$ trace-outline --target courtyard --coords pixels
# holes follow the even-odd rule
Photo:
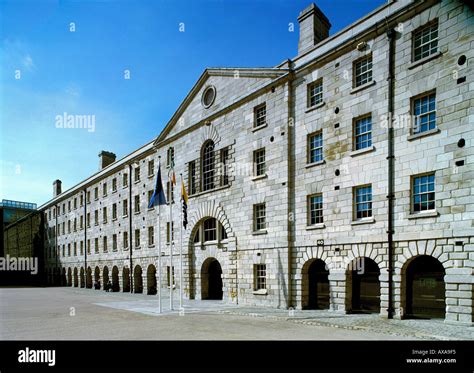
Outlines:
[[[162,296],[163,313],[158,313],[158,297],[141,294],[114,293],[88,289],[59,287],[40,288],[14,287],[0,289],[0,340],[7,340],[474,340],[474,328],[448,324],[441,320],[386,320],[377,315],[347,315],[324,311],[308,311],[236,306],[217,301],[186,300],[180,311],[177,293],[174,303],[174,311],[169,311],[169,297]]]

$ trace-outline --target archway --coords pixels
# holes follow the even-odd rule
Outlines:
[[[62,268],[61,281],[60,280],[61,286],[67,286],[67,281],[66,268]]]
[[[134,293],[143,293],[143,289],[142,272],[142,268],[139,266],[141,265],[136,265],[134,271]]]
[[[114,266],[112,270],[112,290],[113,292],[117,292],[120,291],[119,278],[119,270],[117,266]]]
[[[91,289],[93,285],[92,276],[92,270],[89,266],[87,270],[86,281],[86,288]]]
[[[103,288],[106,289],[109,282],[109,271],[107,266],[104,266],[103,273]]]
[[[329,272],[324,261],[319,259],[314,259],[307,261],[303,267],[302,292],[302,305],[303,309],[329,309],[330,305],[329,274]]]
[[[68,268],[67,273],[67,286],[73,286],[72,279],[72,272],[71,268]]]
[[[78,287],[79,286],[78,273],[77,267],[75,267],[73,272],[74,282],[74,287]]]
[[[82,266],[80,269],[80,287],[83,288],[85,287],[84,269]]]
[[[101,288],[100,277],[100,268],[98,266],[95,268],[94,281],[94,289],[99,290]]]
[[[123,292],[130,292],[130,272],[129,268],[123,268],[122,276],[123,286],[122,284]]]
[[[372,259],[365,257],[361,257],[353,260],[347,274],[347,284],[350,289],[346,292],[351,296],[350,305],[350,311],[354,313],[380,313],[380,282],[379,278],[380,274],[380,270],[377,264]]]
[[[408,264],[406,272],[406,312],[408,317],[419,318],[444,318],[446,305],[445,300],[445,284],[444,280],[445,272],[443,265],[434,257],[426,255],[422,255],[415,258]]]
[[[222,268],[218,260],[214,258],[209,258],[202,264],[201,275],[201,298],[208,300],[222,300],[223,298]]]
[[[148,266],[147,273],[147,294],[149,295],[153,295],[157,294],[157,287],[156,274],[156,270],[155,265],[151,264]]]

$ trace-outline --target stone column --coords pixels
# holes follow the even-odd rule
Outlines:
[[[346,286],[351,284],[346,284],[346,273],[345,269],[334,269],[336,270],[331,270],[329,276],[328,276],[330,288],[330,309],[334,311],[344,313],[348,309],[346,303]]]

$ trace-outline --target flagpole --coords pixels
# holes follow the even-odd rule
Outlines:
[[[179,292],[180,298],[180,311],[182,311],[183,305],[183,261],[182,256],[183,236],[183,207],[181,207],[180,221],[180,250],[179,254],[180,260],[180,294]],[[181,187],[183,191],[183,187],[184,189],[182,174],[180,173],[181,182],[182,186]],[[183,194],[182,196],[182,200],[184,198]]]
[[[173,193],[173,184],[172,175],[174,171],[172,164],[169,173],[170,196],[169,200],[170,210],[170,272],[169,270],[170,276],[170,310],[173,310],[173,287],[174,283],[173,268],[173,241],[174,243],[173,236],[173,220],[172,215]]]
[[[162,313],[162,300],[161,296],[162,286],[161,262],[161,255],[162,251],[161,246],[161,203],[159,203],[158,206],[158,248],[159,252],[158,259],[158,270],[159,282],[158,295],[159,309],[159,313]],[[158,170],[160,170],[160,164],[161,156],[157,157],[159,158]]]

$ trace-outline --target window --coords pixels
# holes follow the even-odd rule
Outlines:
[[[202,190],[205,191],[209,190],[214,189],[214,174],[215,170],[214,147],[214,142],[208,140],[203,146],[201,159],[202,158]]]
[[[83,229],[83,217],[81,214],[80,219],[80,229]]]
[[[77,242],[74,242],[73,245],[73,255],[76,256],[77,256]]]
[[[125,199],[123,201],[123,215],[124,217],[128,216],[128,201],[129,200]]]
[[[258,204],[254,205],[254,231],[261,231],[266,229],[266,210],[265,205],[263,202],[262,204]]]
[[[220,160],[222,169],[221,170],[221,186],[228,185],[229,180],[228,175],[228,167],[229,151],[228,147],[221,149],[221,151],[220,155],[221,159]]]
[[[416,176],[412,177],[412,212],[416,213],[435,209],[435,175],[434,173],[428,174]]]
[[[150,177],[154,175],[154,160],[150,160],[148,163],[148,176]]]
[[[170,224],[171,223],[167,222],[166,231],[166,242],[169,243],[170,243]],[[174,223],[173,221],[172,228],[172,235],[171,239],[174,240]]]
[[[69,258],[71,255],[71,244],[69,243],[67,247],[67,254]]]
[[[149,227],[148,228],[148,246],[153,246],[154,244],[154,228],[155,227],[151,226]]]
[[[51,210],[49,210],[48,215],[48,220],[51,220]]]
[[[189,180],[188,178],[189,184],[188,188],[189,190],[191,196],[197,192],[196,179],[196,165],[195,161],[193,161],[189,163]]]
[[[96,210],[94,212],[94,221],[95,225],[98,225],[99,223],[99,212],[100,211]]]
[[[412,99],[412,111],[414,118],[413,128],[412,130],[413,134],[422,133],[436,128],[436,94],[432,92]]]
[[[112,181],[112,192],[116,192],[117,190],[117,178],[113,178]]]
[[[206,87],[202,95],[201,99],[201,103],[206,109],[210,107],[213,103],[215,99],[216,95],[216,90],[214,86],[210,86]]]
[[[135,229],[135,248],[139,248],[140,246],[140,231],[139,229]]]
[[[74,218],[73,229],[74,232],[78,231],[77,230],[77,218]]]
[[[112,206],[112,219],[115,220],[117,219],[117,205],[115,202]]]
[[[317,105],[323,102],[323,86],[322,79],[320,79],[312,83],[308,84],[308,107],[312,107]]]
[[[128,173],[124,173],[123,176],[123,186],[124,188],[128,186]]]
[[[98,191],[98,187],[95,187],[94,192],[94,199],[97,200],[98,200],[99,197],[97,196],[99,195]]]
[[[128,248],[128,232],[124,231],[126,232],[123,232],[123,248],[126,249]]]
[[[84,255],[84,242],[82,241],[80,241],[80,254],[81,256]]]
[[[65,257],[65,246],[63,243],[62,250],[62,256]]]
[[[134,200],[134,211],[135,213],[139,213],[140,211],[140,197],[139,195],[135,195]]]
[[[204,242],[212,241],[216,241],[217,239],[217,222],[215,218],[210,218],[206,220],[205,220],[203,224],[204,230]]]
[[[68,201],[68,212],[72,211],[71,210],[71,201]]]
[[[254,265],[254,279],[255,277],[254,289],[255,291],[259,290],[263,290],[266,289],[266,265],[264,264],[256,264],[258,265]]]
[[[68,220],[68,233],[71,233],[71,222],[72,221]]]
[[[104,253],[108,251],[107,241],[107,237],[105,235],[103,238],[103,251]]]
[[[91,246],[90,239],[88,239],[87,242],[87,254],[90,255],[91,253]]]
[[[434,54],[438,51],[438,22],[436,21],[417,30],[413,34],[412,40],[413,46],[413,61],[416,61]]]
[[[169,147],[167,151],[167,167],[174,167],[174,149],[173,147]]]
[[[94,243],[94,247],[96,255],[98,252],[99,254],[99,245],[98,238],[95,238]]]
[[[372,56],[370,55],[362,58],[354,62],[353,68],[354,70],[354,87],[358,87],[372,81]]]
[[[62,213],[65,214],[65,203],[63,203],[62,208]]]
[[[365,218],[372,217],[372,188],[370,184],[366,186],[356,187],[354,191],[355,213],[355,219],[357,220]]]
[[[117,251],[117,235],[115,234],[113,234],[113,248],[112,246],[113,251]]]
[[[263,148],[258,150],[254,151],[254,171],[256,176],[266,175],[265,174],[266,170],[265,159],[265,148]]]
[[[103,207],[103,223],[107,223],[107,208],[105,207]]]
[[[264,103],[254,108],[254,128],[257,128],[265,125],[266,123],[266,104]]]
[[[87,191],[87,198],[86,196],[87,203],[90,203],[91,201],[91,195],[90,191]]]
[[[62,233],[64,236],[65,232],[65,222],[63,222],[62,225]]]
[[[90,213],[87,213],[87,216],[86,221],[87,227],[90,227]]]
[[[308,136],[308,162],[309,164],[323,161],[324,157],[323,150],[323,135],[321,130],[315,133]]]
[[[169,288],[171,285],[171,281],[170,272],[172,272],[172,276],[173,286],[175,285],[175,275],[174,266],[173,266],[171,271],[170,269],[172,268],[169,266],[167,266],[167,284]]]
[[[309,219],[308,224],[310,225],[321,224],[323,223],[323,199],[322,194],[315,194],[317,195],[312,195],[308,197],[309,211]]]
[[[171,200],[171,203],[174,203],[174,186],[171,181],[168,181],[167,184],[167,201],[169,204]]]
[[[84,197],[82,193],[80,196],[80,205],[82,208],[83,204]]]
[[[153,192],[155,191],[151,190],[149,192],[148,190],[148,195],[147,206],[150,206],[151,199],[153,195]],[[155,207],[151,206],[153,207],[149,207],[149,209],[153,209]]]
[[[134,180],[135,182],[139,182],[140,180],[140,168],[138,165],[136,168],[135,166],[134,175]]]
[[[372,147],[372,141],[371,143],[372,135],[371,131],[372,129],[371,116],[365,116],[365,117],[354,120],[353,130],[354,136],[354,145],[353,143],[354,150],[360,150],[366,148]]]
[[[77,197],[75,197],[73,201],[75,201],[73,203],[74,209],[77,209]]]
[[[223,241],[221,240],[226,240],[228,238],[227,233],[223,225],[221,224],[219,224],[220,230],[220,240]]]

